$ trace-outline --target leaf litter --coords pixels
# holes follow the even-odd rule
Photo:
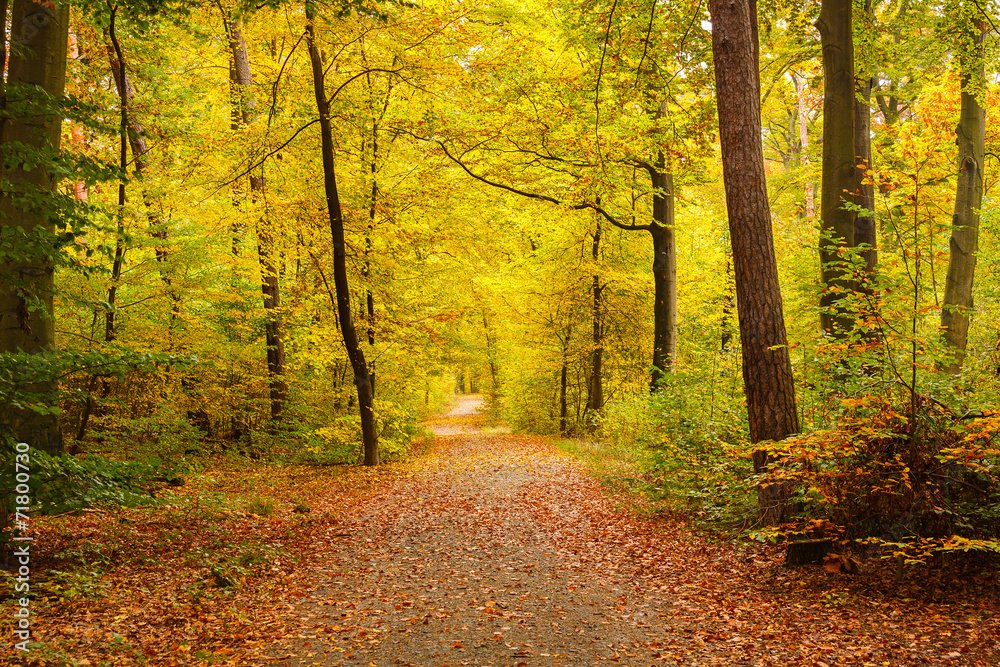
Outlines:
[[[376,468],[258,470],[258,482],[285,504],[270,517],[230,510],[196,511],[197,483],[177,491],[176,507],[39,520],[38,543],[43,581],[75,548],[102,566],[98,591],[67,598],[51,593],[34,606],[37,651],[0,658],[0,664],[299,665],[509,666],[622,664],[629,665],[1000,665],[996,576],[961,580],[930,572],[895,582],[885,575],[891,568],[870,567],[857,577],[822,565],[785,569],[779,549],[710,541],[676,517],[652,518],[621,508],[577,462],[540,437],[483,433],[467,402],[453,414],[431,425],[438,433],[430,449],[406,462]],[[215,486],[234,495],[247,484],[235,471]],[[233,580],[221,587],[212,566]]]

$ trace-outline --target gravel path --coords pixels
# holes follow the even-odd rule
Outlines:
[[[343,665],[494,666],[591,665],[609,661],[632,665],[804,665],[997,664],[960,653],[971,645],[979,655],[996,655],[998,639],[969,620],[974,611],[932,612],[936,621],[916,631],[901,621],[912,611],[902,603],[847,606],[806,602],[794,592],[795,578],[728,545],[712,545],[693,535],[683,524],[665,520],[651,522],[615,508],[596,483],[574,462],[541,438],[483,434],[474,425],[478,402],[465,396],[441,424],[431,451],[410,463],[392,486],[374,493],[355,516],[344,516],[310,596],[290,608],[302,618],[302,630],[280,662],[289,665]]]

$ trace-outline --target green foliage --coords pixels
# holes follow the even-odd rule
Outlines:
[[[276,557],[287,556],[287,551],[268,545],[249,541],[245,541],[236,547],[235,553],[221,559],[210,566],[209,571],[211,584],[219,588],[237,588],[249,577],[261,574],[265,567],[271,564]]]
[[[654,499],[665,501],[673,508],[687,512],[710,528],[726,527],[745,518],[754,508],[755,498],[747,449],[746,423],[741,406],[719,391],[708,404],[698,392],[683,389],[700,384],[695,372],[678,371],[665,378],[656,394],[613,401],[606,406],[598,435],[624,449],[642,449],[647,493]]]
[[[352,463],[359,461],[363,456],[360,419],[359,415],[353,413],[335,415],[327,419],[324,426],[298,425],[286,433],[302,444],[300,448],[291,458],[297,462],[323,464],[321,465]],[[423,434],[419,413],[389,401],[375,400],[377,431],[381,458],[388,461],[406,455],[413,438]]]
[[[30,511],[45,514],[61,514],[95,506],[132,507],[158,503],[154,490],[157,481],[176,479],[179,470],[156,459],[137,461],[119,461],[96,455],[77,457],[67,455],[53,456],[33,448],[30,452],[30,474],[28,483],[31,502]],[[13,466],[9,465],[2,472],[2,480],[5,489],[14,489]],[[9,440],[5,448],[8,453],[13,449]]]

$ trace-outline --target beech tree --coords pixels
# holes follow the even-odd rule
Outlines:
[[[317,42],[316,31],[317,16],[315,2],[306,0],[305,6],[306,20],[306,34],[317,110],[319,117],[325,195],[333,248],[334,274],[336,306],[340,324],[340,329],[353,372],[361,419],[365,465],[378,465],[380,460],[375,423],[374,398],[368,366],[353,323],[350,289],[348,282],[343,212],[338,191],[333,139],[331,125],[330,104],[325,85],[325,69]]]
[[[983,43],[985,29],[983,19],[977,15],[978,7],[975,3],[963,2],[960,17],[960,42],[958,46],[958,59],[961,72],[961,108],[959,121],[955,131],[958,148],[958,175],[949,246],[950,254],[941,317],[942,336],[955,357],[943,367],[954,375],[961,371],[967,344],[970,318],[974,297],[973,288],[979,249],[979,226],[984,184],[986,118],[985,110],[979,100],[983,93],[982,87],[985,80]]]
[[[49,235],[54,234],[56,214],[50,206],[49,198],[56,188],[56,180],[48,165],[59,150],[62,115],[59,103],[64,93],[68,40],[69,4],[14,0],[11,11],[11,31],[5,108],[20,110],[3,123],[0,147],[4,165],[16,165],[2,170],[3,194],[0,203],[0,231],[6,239],[35,237],[37,230]],[[53,305],[54,283],[53,245],[40,238],[28,257],[4,256],[0,265],[0,352],[39,354],[54,350],[55,334]],[[55,453],[63,451],[62,434],[57,412],[39,407],[38,411],[27,407],[6,407],[2,419],[18,439],[46,452]],[[46,397],[45,403],[51,403],[58,389],[55,381],[29,383],[21,390]],[[7,5],[4,1],[2,18],[6,19]]]
[[[855,246],[855,213],[844,207],[845,197],[850,197],[856,186],[855,96],[853,30],[853,0],[823,0],[819,19],[816,24],[822,39],[824,81],[823,154],[822,160],[820,264],[823,290],[820,300],[820,322],[823,330],[836,337],[845,337],[852,328],[852,321],[843,297],[853,286],[847,275],[846,259],[840,256],[840,250]]]
[[[263,215],[259,216],[256,225],[258,263],[261,276],[261,289],[266,317],[264,325],[269,386],[271,419],[279,419],[284,409],[288,388],[285,378],[285,350],[281,311],[281,294],[277,264],[274,257],[274,238],[270,229],[264,194],[265,180],[262,166],[249,175],[250,205],[265,207]],[[242,29],[242,21],[233,18],[220,4],[233,66],[231,70],[233,117],[239,127],[248,127],[256,122],[259,114],[253,92],[253,80],[249,56]]]

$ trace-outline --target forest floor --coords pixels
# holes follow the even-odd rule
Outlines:
[[[245,472],[225,471],[177,490],[173,506],[41,521],[36,549],[45,597],[35,604],[33,652],[0,657],[0,665],[339,665],[496,666],[591,665],[610,661],[628,665],[1000,665],[1000,618],[995,576],[911,569],[896,583],[889,568],[873,561],[861,575],[827,574],[818,566],[785,569],[780,549],[708,540],[679,518],[625,508],[577,461],[547,439],[489,432],[473,398],[463,397],[453,412],[429,422],[435,439],[405,462],[369,469],[346,467],[333,470],[262,468],[250,480]],[[281,500],[273,512],[236,510],[208,499],[263,492]],[[310,506],[308,514],[292,511],[299,502]]]

